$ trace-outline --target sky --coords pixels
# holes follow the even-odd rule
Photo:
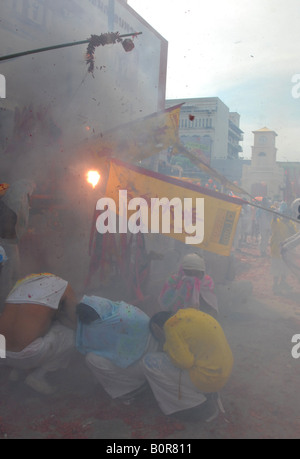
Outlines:
[[[300,47],[300,0],[128,0],[128,4],[168,41],[168,55],[166,99],[183,98],[218,97],[228,106],[229,110],[241,114],[240,127],[244,132],[243,151],[242,155],[246,160],[251,158],[254,137],[252,131],[267,127],[277,133],[276,144],[278,161],[300,161]]]

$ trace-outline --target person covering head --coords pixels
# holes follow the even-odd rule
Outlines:
[[[183,369],[188,369],[192,381],[197,388],[206,393],[214,392],[220,390],[226,383],[231,373],[233,364],[233,358],[231,350],[221,326],[213,317],[201,311],[191,308],[180,310],[174,315],[161,317],[161,312],[156,315],[160,318],[155,321],[155,315],[152,322],[157,324],[164,332],[164,350],[169,356],[176,367]]]
[[[229,379],[233,366],[233,355],[228,341],[220,324],[210,315],[192,308],[180,309],[176,314],[169,316],[160,312],[151,319],[151,332],[163,345],[163,352],[147,353],[143,359],[144,371],[154,395],[162,411],[167,415],[195,408],[199,415],[203,415],[202,409],[209,406],[209,394],[214,394],[222,389]],[[156,333],[160,328],[160,334]]]
[[[77,320],[75,309],[78,300],[73,290],[67,281],[55,275],[48,273],[33,273],[18,281],[13,288],[6,299],[3,311],[0,315],[0,334],[6,337],[6,357],[0,363],[11,368],[14,381],[23,371],[28,372],[24,382],[36,391],[48,395],[53,393],[56,389],[47,381],[46,374],[66,367],[75,348],[74,343]]]
[[[141,358],[147,347],[149,332],[149,318],[145,313],[135,306],[122,302],[114,302],[106,298],[84,295],[77,307],[78,324],[76,336],[76,347],[82,354],[86,354],[90,352],[108,359],[121,368],[125,368]]]
[[[78,324],[76,338],[76,346],[79,352],[84,355],[87,366],[101,385],[111,398],[119,400],[127,404],[132,402],[146,388],[146,381],[140,361],[147,352],[155,352],[158,347],[157,341],[152,337],[149,327],[149,317],[140,309],[123,301],[117,302],[101,297],[84,295],[77,307]]]
[[[218,313],[218,305],[217,298],[214,291],[214,284],[213,280],[210,276],[205,274],[205,261],[201,256],[195,253],[189,253],[183,257],[178,273],[170,276],[163,286],[158,300],[160,305],[163,310],[175,312],[183,308],[193,307],[197,309],[201,309],[212,314]]]

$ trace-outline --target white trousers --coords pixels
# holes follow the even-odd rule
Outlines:
[[[143,359],[143,365],[144,373],[147,379],[159,406],[163,413],[167,415],[197,406],[206,401],[206,396],[194,386],[187,370],[182,370],[174,366],[166,353],[160,352],[148,353]]]
[[[0,360],[0,365],[6,365],[16,369],[29,370],[38,368],[45,373],[55,371],[61,368],[66,368],[69,364],[72,353],[75,349],[75,332],[59,323],[55,322],[49,331],[44,337],[38,338],[20,352],[6,352],[6,358]]]
[[[101,385],[111,398],[117,398],[129,393],[141,387],[146,381],[143,369],[142,358],[133,364],[126,368],[121,368],[117,366],[108,359],[92,353],[88,353],[85,358],[86,364]],[[146,352],[154,352],[158,347],[157,341],[150,335]]]

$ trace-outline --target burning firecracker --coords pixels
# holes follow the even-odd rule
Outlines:
[[[95,48],[101,45],[103,46],[107,44],[113,44],[121,42],[124,49],[127,52],[131,51],[134,47],[132,39],[127,39],[123,40],[119,33],[118,32],[114,33],[106,33],[99,35],[91,35],[88,45],[86,55],[86,62],[88,66],[88,72],[92,74],[94,70],[95,56]]]
[[[87,173],[87,182],[91,184],[93,187],[94,188],[98,183],[100,179],[100,173],[99,175],[98,171],[92,171],[92,170]]]

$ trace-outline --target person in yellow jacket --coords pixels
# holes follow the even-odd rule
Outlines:
[[[189,419],[200,420],[208,420],[218,414],[217,406],[215,402],[216,395],[224,386],[230,377],[233,366],[233,355],[221,325],[210,315],[193,308],[179,309],[175,315],[165,311],[155,314],[150,321],[150,329],[152,333],[163,345],[163,352],[149,353],[144,357],[143,362],[145,375],[156,399],[162,411],[167,415],[174,413],[184,415]]]

